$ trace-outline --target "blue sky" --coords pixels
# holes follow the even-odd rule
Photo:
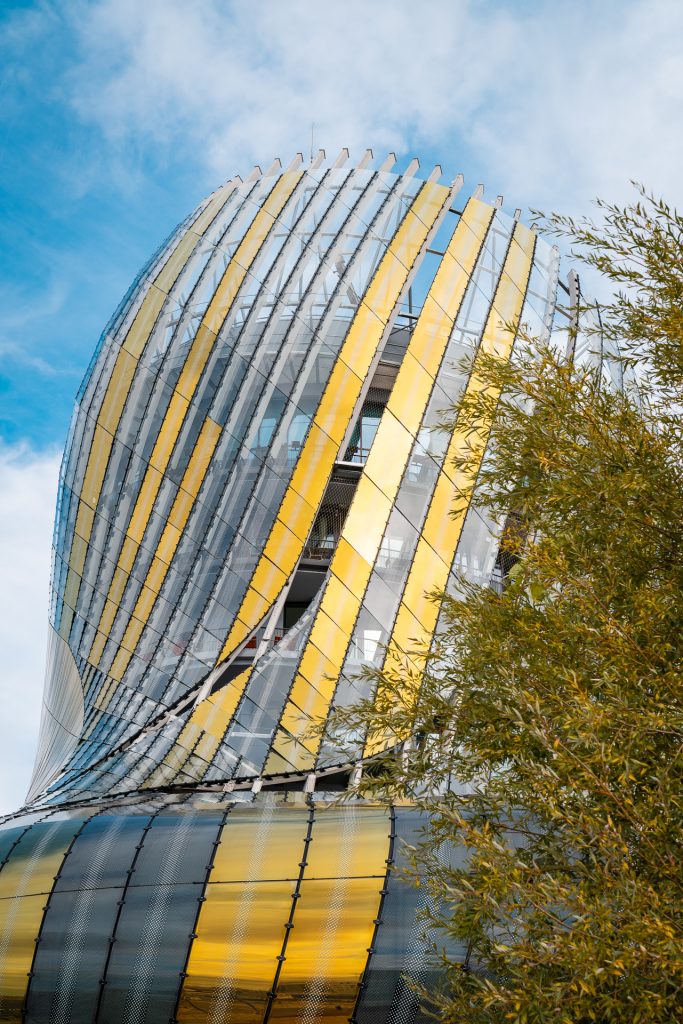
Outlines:
[[[3,217],[0,226],[0,299],[5,312],[0,325],[0,438],[11,445],[22,441],[37,449],[63,445],[75,393],[100,331],[138,268],[165,233],[212,187],[210,173],[193,173],[182,159],[168,166],[143,144],[132,145],[129,163],[118,146],[106,139],[106,129],[78,114],[79,92],[86,84],[71,77],[83,59],[83,41],[77,28],[78,7],[61,4],[4,6],[2,10],[2,150],[0,183]]]
[[[424,167],[440,161],[449,180],[462,170],[469,185],[485,182],[488,196],[505,194],[505,208],[536,206],[586,213],[594,195],[623,201],[633,177],[682,204],[683,7],[678,0],[583,0],[528,3],[455,0],[349,0],[334,6],[291,0],[229,3],[224,0],[45,0],[0,6],[1,139],[0,354],[0,631],[4,654],[5,720],[13,725],[0,752],[20,766],[0,804],[11,806],[30,769],[42,681],[50,530],[57,468],[77,387],[104,325],[141,264],[169,231],[207,193],[228,177],[311,148],[311,123],[316,144],[333,156],[346,144],[354,157],[369,145],[377,156],[394,149],[403,163],[417,152]]]

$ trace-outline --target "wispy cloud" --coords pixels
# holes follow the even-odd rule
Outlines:
[[[71,9],[80,53],[70,72],[69,88],[80,117],[96,125],[115,144],[156,146],[164,155],[188,147],[219,179],[240,168],[244,160],[263,160],[309,146],[311,123],[315,121],[317,141],[329,148],[426,149],[456,166],[462,150],[494,187],[512,190],[514,201],[574,205],[599,192],[611,197],[623,194],[632,176],[674,195],[679,189],[683,136],[680,129],[683,71],[679,41],[683,32],[683,7],[675,0],[518,4],[391,0],[349,0],[344,4],[313,7],[302,0],[266,0],[258,5],[207,0],[105,0]]]
[[[63,377],[76,379],[83,375],[79,368],[63,366],[56,362],[52,363],[38,355],[34,355],[22,348],[20,344],[9,341],[0,340],[0,367],[9,360],[27,369],[32,370],[47,377]]]

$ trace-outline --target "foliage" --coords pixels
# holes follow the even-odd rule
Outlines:
[[[421,684],[398,654],[387,671],[376,673],[377,697],[338,715],[337,735],[416,735],[410,749],[389,753],[360,782],[363,792],[414,799],[429,809],[432,821],[415,853],[415,869],[428,878],[433,897],[432,915],[449,968],[443,994],[425,993],[438,1017],[452,1022],[620,1022],[672,1022],[683,1018],[683,930],[681,916],[683,846],[681,670],[683,647],[683,456],[679,414],[683,396],[683,219],[643,191],[626,209],[602,204],[600,225],[553,216],[543,223],[548,231],[570,236],[609,281],[624,289],[601,311],[605,336],[619,341],[626,361],[644,368],[638,389],[608,390],[599,368],[572,366],[550,348],[522,342],[513,366],[490,358],[477,365],[487,384],[458,414],[478,439],[482,417],[493,415],[490,456],[478,477],[476,500],[504,524],[503,545],[516,563],[501,594],[463,581],[458,597],[444,597],[445,624]],[[454,867],[442,851],[453,842],[469,849],[465,868]]]

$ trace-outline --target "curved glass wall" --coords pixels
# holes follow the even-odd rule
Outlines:
[[[181,224],[143,269],[103,333],[79,393],[61,471],[55,528],[45,708],[34,776],[25,808],[0,828],[0,1015],[4,1021],[355,1021],[375,1024],[420,1019],[408,979],[426,981],[419,892],[406,889],[392,870],[420,823],[414,810],[350,802],[334,807],[325,795],[344,788],[354,767],[377,753],[362,741],[343,754],[309,728],[340,707],[369,693],[358,672],[399,652],[419,670],[437,628],[439,611],[424,590],[449,586],[456,572],[496,586],[498,526],[468,507],[476,470],[466,479],[451,468],[464,440],[455,414],[450,432],[439,429],[444,413],[478,387],[477,353],[511,357],[518,323],[544,337],[554,328],[559,255],[523,225],[435,172],[421,179],[416,161],[395,174],[392,157],[376,168],[369,153],[354,168],[344,151],[332,166],[319,157],[228,181]],[[489,426],[482,424],[481,453],[485,457]]]

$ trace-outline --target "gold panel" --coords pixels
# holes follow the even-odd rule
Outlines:
[[[166,575],[172,554],[178,544],[181,534],[176,528],[167,524],[161,538],[163,545],[163,556],[169,558],[169,562],[163,561],[155,555],[150,565],[142,592],[147,591],[152,595],[153,602],[160,590]],[[137,610],[141,614],[142,604]]]
[[[327,697],[321,693],[306,680],[299,678],[295,683],[290,695],[290,700],[293,705],[310,718],[316,718],[326,706]],[[284,728],[290,729],[284,716],[281,723]]]
[[[45,906],[66,851],[82,820],[69,820],[60,822],[37,825],[25,833],[0,873],[0,1018],[4,1022],[23,1020],[22,1009],[35,948]]]
[[[292,932],[270,1020],[294,1023],[309,1020],[322,1024],[347,1024],[354,1008],[367,958],[367,952],[374,930],[374,920],[379,908],[382,882],[378,877],[346,879],[303,881],[300,901],[297,906],[295,928]]]
[[[215,693],[199,703],[193,711],[191,721],[215,738],[220,740],[223,736],[242,696],[248,679],[252,670],[250,666]]]
[[[209,884],[198,928],[198,937],[194,942],[176,1018],[182,1024],[204,1024],[208,1020],[229,1021],[233,1024],[261,1024],[274,978],[282,945],[285,926],[296,881],[260,882],[223,885]]]
[[[332,661],[315,645],[309,641],[303,655],[298,675],[303,677],[321,692],[331,693],[335,685],[336,663]]]
[[[272,562],[262,558],[259,563],[254,575],[252,582],[253,589],[262,595],[269,594],[273,588],[281,588],[286,581],[287,575]]]
[[[315,418],[315,425],[333,440],[335,456],[342,442],[355,408],[362,386],[362,379],[340,357],[335,365],[330,377]],[[354,317],[353,326],[361,322],[366,323],[363,332],[359,337],[364,341],[364,334],[375,328],[374,335],[381,334],[385,326],[362,305]],[[358,336],[358,331],[354,333],[354,337]]]
[[[247,625],[239,617],[234,620],[230,635],[233,639],[236,649],[246,640],[248,639],[253,632],[253,628]]]
[[[345,584],[345,589],[355,596],[361,587],[365,589],[372,570],[372,565],[353,548],[342,534],[334,555],[334,561],[331,572],[337,579]],[[337,600],[337,594],[333,592],[332,596]],[[348,600],[348,596],[344,594],[344,600]]]
[[[361,556],[369,565],[373,564],[379,550],[383,533],[392,507],[392,496],[379,489],[367,475],[363,472],[356,489],[341,535]],[[361,600],[363,595],[358,593],[352,585],[337,569],[335,556],[332,557],[331,568]],[[392,455],[391,447],[383,451],[385,461],[390,467]],[[380,447],[383,437],[378,429],[373,448],[379,436]],[[404,467],[400,466],[398,470],[399,476]]]
[[[389,847],[389,822],[386,810],[346,808],[317,808],[307,867],[301,887],[275,999],[270,1019],[286,1021],[312,1020],[326,1024],[346,1024],[353,1010],[380,904]]]
[[[245,618],[249,623],[254,622],[259,623],[263,619],[270,607],[270,600],[252,588],[247,591],[240,610],[241,619],[237,620],[239,625]]]
[[[295,771],[301,772],[314,770],[316,755],[310,751],[300,741],[295,739],[281,728],[277,728],[274,743],[265,765],[264,771],[266,775]]]
[[[339,441],[332,441],[329,431],[321,428],[317,415],[307,434],[304,449],[307,458],[299,457],[291,479],[291,489],[306,498],[309,508],[316,509],[326,487],[333,463],[336,459],[339,448]],[[289,520],[282,516],[284,522],[290,525]],[[328,422],[327,426],[333,429],[333,424]]]
[[[281,756],[271,751],[268,758],[266,772],[269,774],[273,775],[290,772],[292,769],[292,765]]]
[[[23,1007],[33,955],[46,901],[46,895],[18,896],[16,903],[9,898],[0,904],[0,940],[8,944],[2,948],[3,955],[0,964],[0,1019],[4,1022],[19,1022],[23,1020]]]
[[[297,536],[278,519],[276,519],[270,534],[264,553],[271,563],[277,564],[287,577],[294,568],[299,559],[302,548],[301,543],[301,538]],[[292,491],[292,500],[296,501],[296,495]],[[300,510],[304,507],[302,503]]]
[[[176,386],[176,391],[190,401],[194,394],[209,356],[216,342],[219,328],[215,331],[206,326],[206,313],[205,318],[200,324],[193,339],[192,344]],[[241,284],[245,276],[241,267],[236,267],[231,263],[228,269],[232,266],[233,273],[225,275],[219,287],[224,283],[231,285],[230,289],[226,289],[226,297],[236,292],[235,285]]]
[[[423,614],[427,606],[438,607],[427,597],[430,591],[443,589],[446,585],[450,568],[428,543],[419,543],[412,563],[411,570],[404,590],[402,601],[421,623]]]
[[[255,808],[235,808],[229,815],[219,844],[192,946],[177,1015],[182,1024],[199,1024],[209,1020],[229,1020],[235,1024],[260,1024],[275,977],[299,872],[299,864],[305,854],[308,814],[304,808],[277,808],[273,815],[268,805]]]
[[[144,784],[144,788],[151,788],[170,783],[185,762],[197,741],[197,737],[201,736],[201,747],[198,751],[205,762],[206,769],[217,751],[244,691],[252,670],[250,666],[214,694],[212,694],[197,704],[175,742],[158,768],[153,771]],[[197,782],[203,777],[204,771],[198,773]]]
[[[341,582],[334,574],[330,574],[326,581],[327,594],[330,608],[334,610],[334,620],[330,619],[326,612],[321,611],[320,631],[319,636],[323,637],[326,631],[325,618],[334,625],[335,631],[340,630],[349,638],[353,629],[357,617],[354,608],[354,591],[352,586],[353,578],[349,580],[348,586]],[[361,577],[356,577],[356,583],[363,587],[362,581],[365,577],[365,572]],[[327,631],[331,628],[327,625]]]
[[[398,610],[394,627],[394,634],[401,637],[403,641],[403,646],[399,647],[398,643],[394,641],[394,647],[402,654],[422,648],[431,638],[431,634],[438,617],[438,605],[432,604],[424,608],[422,619],[418,620],[414,614],[402,603]]]
[[[114,437],[120,417],[137,365],[137,359],[124,347],[119,350],[109,385],[105,394],[97,420],[98,426]],[[85,500],[94,506],[99,497],[99,486],[95,492],[95,481],[99,480],[100,485],[107,458],[102,458],[94,447],[91,451],[93,458],[89,460],[82,492]],[[145,307],[147,300],[152,299],[155,307],[161,306],[165,297],[159,292],[151,289],[142,305],[141,309]],[[92,493],[86,485],[89,471],[93,473],[91,480],[93,487]]]
[[[381,420],[381,435],[380,442],[372,445],[363,473],[363,478],[372,480],[392,504],[396,496],[404,468],[412,448],[415,435],[396,419],[389,407],[383,414]],[[415,404],[419,407],[421,398],[414,383]],[[429,377],[429,384],[426,390],[426,396],[430,394],[432,382]],[[415,433],[419,425],[419,418],[415,427]]]
[[[416,359],[409,348],[404,355],[399,373],[391,391],[388,408],[398,422],[404,426],[412,435],[416,435],[426,408],[426,401],[431,393],[433,385],[433,378]]]
[[[300,494],[291,487],[284,497],[276,522],[287,527],[288,533],[294,534],[299,541],[305,541],[308,535],[308,524],[315,515],[315,508]],[[270,548],[267,544],[265,550],[274,562],[278,560],[270,555],[270,551],[276,552],[276,547]]]
[[[315,628],[317,641],[321,650],[325,651],[331,661],[337,665],[339,658],[343,660],[355,618],[349,606],[340,608],[340,616],[341,622],[335,622],[321,609],[316,617]],[[347,629],[342,628],[343,621],[347,624]]]

